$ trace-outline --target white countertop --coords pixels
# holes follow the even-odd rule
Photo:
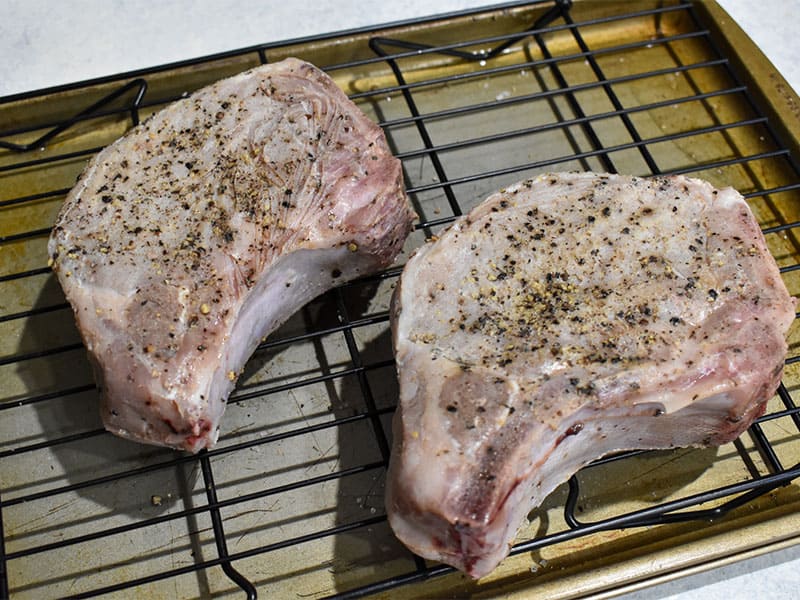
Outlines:
[[[396,2],[381,0],[320,0],[316,1],[246,0],[172,0],[161,2],[146,0],[0,0],[0,96],[148,67],[262,43],[337,31],[496,3],[491,0],[403,0]],[[800,9],[800,0],[720,0],[720,4],[741,24],[793,86],[800,91],[800,72],[796,26]]]
[[[474,7],[493,3],[470,0],[335,1],[217,0],[171,0],[159,3],[148,0],[0,0],[0,97],[8,95],[258,44]],[[687,577],[623,596],[628,599],[710,600],[796,598],[800,592],[800,547],[794,547]],[[799,44],[797,26],[800,21],[800,0],[718,0],[721,5],[738,21],[795,89],[800,91]]]

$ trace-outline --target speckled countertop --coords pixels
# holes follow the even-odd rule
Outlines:
[[[275,0],[172,0],[158,3],[146,0],[0,0],[0,96],[8,95],[257,44],[486,5],[486,1],[464,0],[402,0],[395,2],[375,0],[327,0],[286,2]],[[800,547],[793,547],[626,594],[624,599],[695,599],[710,600],[796,598],[800,587]],[[800,91],[800,42],[797,30],[800,0],[717,0],[761,48],[796,91]]]

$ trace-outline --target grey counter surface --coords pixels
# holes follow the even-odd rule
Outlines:
[[[145,0],[0,0],[0,97],[9,95],[262,43],[452,11],[488,4],[473,0],[332,1],[220,0],[170,0],[158,3]],[[625,599],[713,600],[797,598],[800,592],[800,547],[793,547],[626,594]],[[800,91],[798,24],[800,0],[718,0],[721,5],[739,23],[796,90]]]

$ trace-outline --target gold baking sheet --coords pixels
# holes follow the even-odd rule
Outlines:
[[[90,152],[116,139],[131,126],[131,114],[102,111],[60,133],[42,149],[21,153],[0,149],[0,403],[0,506],[10,591],[13,598],[64,597],[139,579],[136,596],[153,598],[236,597],[242,592],[221,570],[199,461],[114,438],[101,432],[91,374],[69,311],[56,281],[46,268],[47,230]],[[394,275],[351,284],[304,307],[251,360],[225,416],[219,448],[209,456],[231,563],[267,598],[321,598],[415,572],[414,558],[392,536],[383,516],[383,457],[376,427],[390,437],[391,410],[397,395],[386,316]],[[644,156],[569,28],[559,19],[542,36],[575,100],[558,91],[558,78],[533,37],[522,38],[494,59],[470,62],[440,53],[411,53],[399,61],[450,185],[442,187],[392,70],[368,48],[369,31],[261,49],[270,62],[293,54],[325,67],[370,117],[383,122],[394,151],[403,158],[407,186],[422,220],[432,224],[410,236],[404,257],[453,215],[448,192],[464,212],[500,186],[549,169],[605,169],[604,154],[594,150],[579,113],[584,114],[616,171],[649,174]],[[670,10],[675,2],[576,2],[570,14],[633,126],[660,169],[685,171],[746,193],[762,225],[774,229],[766,236],[792,294],[800,293],[797,265],[800,249],[793,224],[800,214],[797,167],[800,103],[785,81],[714,2]],[[610,594],[795,542],[800,526],[798,484],[790,482],[716,520],[601,531],[509,557],[491,576],[474,583],[456,572],[377,593],[384,598],[525,597],[567,598]],[[771,471],[749,433],[721,448],[647,453],[583,470],[577,517],[589,523],[769,475]],[[136,77],[130,76],[0,103],[0,131],[20,131],[2,140],[27,143]],[[439,46],[522,31],[551,6],[514,7],[400,26],[379,35]],[[140,118],[195,88],[260,63],[255,50],[140,74],[148,83]],[[518,542],[568,530],[562,513],[568,489],[563,485],[533,512]],[[800,462],[799,429],[788,414],[764,422],[761,428],[785,469]],[[798,370],[794,362],[787,367],[785,383],[792,398],[797,394]],[[790,334],[790,359],[799,355],[800,333],[795,325]],[[465,48],[478,54],[493,44],[481,41]],[[129,106],[133,90],[110,106]],[[786,409],[775,397],[768,413]],[[719,61],[710,39],[720,48],[727,62]],[[127,589],[110,593],[110,597],[131,597]],[[109,475],[100,485],[83,484]],[[747,85],[747,96],[731,74]]]

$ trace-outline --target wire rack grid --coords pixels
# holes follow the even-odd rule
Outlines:
[[[156,597],[246,595],[356,598],[373,594],[414,595],[423,589],[475,590],[450,568],[412,556],[390,535],[381,499],[397,391],[388,328],[388,300],[401,266],[342,286],[309,304],[259,347],[229,402],[219,446],[193,457],[112,438],[98,425],[96,391],[70,312],[47,266],[44,245],[59,204],[86,160],[117,135],[184,93],[169,85],[150,92],[163,73],[178,72],[194,87],[212,80],[213,67],[196,81],[187,73],[222,61],[226,69],[264,63],[296,46],[274,44],[0,101],[0,107],[21,102],[45,108],[43,119],[0,122],[0,245],[4,250],[0,280],[0,369],[7,384],[0,389],[0,597],[89,597],[140,592]],[[791,292],[797,293],[800,164],[692,3],[621,3],[606,14],[586,13],[561,0],[508,5],[492,12],[495,28],[483,36],[439,27],[435,20],[404,24],[406,34],[352,32],[361,46],[355,57],[321,64],[382,127],[404,167],[407,189],[421,217],[405,255],[500,186],[550,170],[589,170],[640,174],[690,174],[737,186],[755,209]],[[785,380],[765,415],[736,443],[721,451],[630,452],[595,461],[551,496],[512,550],[514,573],[548,570],[540,552],[606,533],[711,521],[769,498],[774,505],[794,502],[797,496],[782,491],[799,476],[800,416],[793,395],[798,346],[791,342]],[[648,475],[643,483],[659,497],[618,506],[601,500],[632,472],[649,473],[653,464],[686,484],[679,487]],[[546,510],[562,512],[563,524],[540,527]],[[63,93],[78,97],[81,110],[58,108]],[[460,24],[483,13],[453,15]],[[718,478],[699,477],[700,472],[723,472]]]

